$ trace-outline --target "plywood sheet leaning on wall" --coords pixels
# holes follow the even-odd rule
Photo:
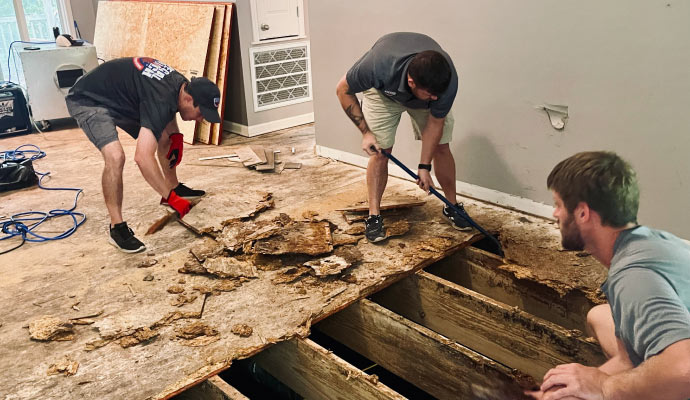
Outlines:
[[[120,57],[143,56],[155,58],[171,66],[189,79],[203,75],[215,8],[214,5],[108,1],[104,3],[105,7],[99,7],[95,40],[98,56],[106,60]],[[188,143],[193,142],[196,122],[192,121],[183,121],[178,117],[178,125]]]
[[[143,51],[141,40],[126,40],[132,37],[141,38],[146,37],[146,18],[148,11],[148,7],[132,3],[113,1],[107,1],[99,5],[96,21],[94,40],[98,57],[107,61],[115,58],[141,56]]]
[[[230,39],[232,24],[231,26],[234,8],[234,4],[226,5],[223,32],[223,41],[222,39],[218,68],[217,78],[216,82],[221,92],[221,97],[219,105],[221,120],[224,120],[225,103],[226,95],[226,86],[228,70],[228,63],[230,48]],[[222,126],[219,124],[214,124],[212,128],[211,137],[211,144],[219,145],[222,139]]]
[[[223,33],[225,14],[225,5],[217,5],[215,7],[210,39],[208,43],[208,49],[204,71],[203,75],[212,81],[217,83],[217,76],[219,64],[219,59],[224,31]],[[194,139],[206,144],[210,143],[212,132],[214,125],[204,120],[196,125],[196,130]]]

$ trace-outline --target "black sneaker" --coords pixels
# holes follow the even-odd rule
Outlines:
[[[188,187],[182,183],[180,183],[173,189],[178,196],[185,198],[192,198],[204,196],[206,192],[203,190],[198,190],[192,189]]]
[[[109,234],[109,243],[125,253],[135,253],[143,251],[146,249],[145,245],[135,237],[133,231],[127,226],[126,222],[123,222],[110,227]]]
[[[179,196],[188,199],[197,198],[205,195],[206,193],[205,191],[192,189],[188,187],[182,183],[180,183],[172,190]],[[160,205],[168,205],[167,199],[161,198]]]
[[[378,215],[370,215],[365,221],[365,236],[369,242],[373,243],[381,241],[386,239],[382,216]]]
[[[464,217],[452,208],[446,205],[443,209],[443,215],[454,228],[461,231],[468,231],[472,230],[472,227]],[[466,213],[462,203],[456,203],[456,206],[461,210]]]

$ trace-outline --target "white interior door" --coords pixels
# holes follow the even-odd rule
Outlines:
[[[297,36],[300,34],[298,0],[255,0],[257,13],[259,40],[264,40],[284,37]]]

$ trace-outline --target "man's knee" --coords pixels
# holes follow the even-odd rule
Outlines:
[[[103,156],[105,162],[106,168],[115,168],[122,169],[124,166],[126,158],[125,154],[119,142],[115,141],[108,144],[101,149]]]
[[[440,144],[436,146],[436,148],[434,152],[434,157],[441,156],[452,156],[448,142],[443,144]]]
[[[587,314],[586,323],[586,329],[588,334],[595,337],[600,336],[603,330],[610,330],[613,326],[613,320],[610,305],[608,304],[602,304],[593,307]]]

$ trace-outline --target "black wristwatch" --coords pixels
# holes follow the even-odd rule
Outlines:
[[[432,166],[431,164],[421,164],[421,162],[418,166],[418,169],[425,169],[431,172]]]

